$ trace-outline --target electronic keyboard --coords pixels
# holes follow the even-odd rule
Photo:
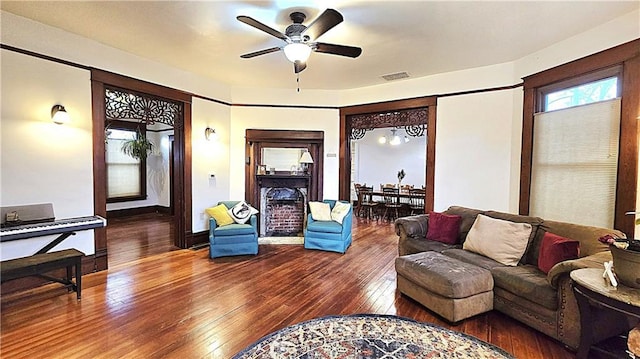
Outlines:
[[[84,217],[69,218],[47,222],[27,224],[22,224],[7,226],[0,228],[0,242],[36,237],[66,233],[105,227],[107,224],[106,219],[99,216],[88,216]]]

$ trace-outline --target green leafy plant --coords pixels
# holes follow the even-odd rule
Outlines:
[[[121,149],[123,153],[137,159],[141,160],[146,158],[153,150],[153,144],[144,136],[142,134],[138,128],[136,133],[136,137],[133,139],[127,140],[123,142]]]

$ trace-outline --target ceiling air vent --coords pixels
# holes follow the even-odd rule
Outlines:
[[[408,73],[403,71],[403,72],[394,73],[381,76],[384,80],[388,81],[392,81],[406,78],[410,77]]]

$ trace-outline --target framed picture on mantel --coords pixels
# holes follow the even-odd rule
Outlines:
[[[257,174],[260,175],[266,175],[266,166],[264,165],[258,165],[257,168]]]

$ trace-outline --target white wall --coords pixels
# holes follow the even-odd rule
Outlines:
[[[11,52],[2,51],[1,91],[2,99],[0,132],[1,160],[0,183],[0,205],[4,206],[47,203],[53,203],[55,218],[81,217],[94,214],[93,203],[93,184],[90,85],[88,72],[70,67]],[[32,255],[55,237],[48,236],[39,238],[2,243],[0,247],[0,260]],[[93,231],[82,231],[61,243],[54,249],[76,248],[88,255],[94,254]],[[71,122],[63,125],[56,125],[51,121],[50,108],[56,104],[64,105],[71,118]]]
[[[205,215],[204,210],[215,205],[220,201],[230,199],[230,186],[232,181],[244,180],[244,173],[230,175],[230,149],[231,131],[229,118],[231,110],[229,106],[222,105],[212,102],[194,98],[192,105],[192,193],[192,227],[194,233],[208,229],[208,216]],[[216,130],[216,138],[206,141],[204,133],[207,126]]]
[[[313,109],[261,107],[232,107],[231,114],[231,135],[230,146],[231,150],[230,169],[230,175],[233,179],[230,189],[230,199],[244,198],[245,185],[244,181],[245,165],[245,139],[246,129],[312,130],[324,131],[324,155],[323,198],[338,198],[338,177],[339,165],[338,161],[339,141],[339,111],[332,109]]]
[[[512,128],[515,124],[512,118],[514,92],[522,92],[517,90],[504,90],[494,92],[442,98],[438,100],[438,120],[437,129],[434,210],[443,210],[452,205],[461,205],[476,208],[512,211],[511,186],[517,185],[517,181],[512,181],[511,172],[513,157]]]

